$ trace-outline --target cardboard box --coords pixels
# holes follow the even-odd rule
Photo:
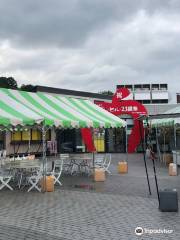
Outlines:
[[[128,166],[127,162],[123,161],[121,162],[119,162],[118,165],[118,173],[127,173],[128,171]]]
[[[41,187],[42,191],[50,192],[54,192],[54,177],[52,176],[46,176],[46,177],[41,179]]]
[[[177,176],[177,165],[173,163],[170,163],[169,166],[169,175],[172,176]]]
[[[104,169],[100,168],[95,168],[94,175],[94,180],[97,182],[101,182],[105,181],[105,173]]]

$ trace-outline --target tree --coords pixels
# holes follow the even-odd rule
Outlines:
[[[106,91],[102,91],[98,93],[105,95],[113,96],[114,94],[112,91],[108,90]]]
[[[31,92],[35,92],[36,90],[35,91],[35,86],[30,84],[27,85],[23,84],[20,89],[21,90]]]
[[[0,87],[5,88],[13,89],[17,89],[18,87],[16,80],[12,77],[0,77]]]

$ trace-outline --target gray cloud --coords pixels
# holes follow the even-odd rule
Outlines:
[[[38,0],[34,1],[30,0],[23,1],[15,0],[1,0],[0,13],[0,35],[1,39],[11,39],[12,44],[18,44],[20,47],[25,46],[34,47],[49,46],[49,45],[61,47],[61,46],[70,47],[74,47],[81,46],[91,33],[94,30],[103,28],[113,21],[120,21],[127,20],[139,10],[144,9],[148,12],[153,13],[151,12],[162,10],[172,10],[177,11],[177,9],[180,5],[178,1],[162,0],[110,0],[72,0],[68,1],[60,0],[45,0],[47,1]]]
[[[21,85],[23,83],[28,83],[95,92],[107,89],[115,90],[115,85],[120,83],[151,82],[167,82],[173,92],[177,91],[177,83],[179,79],[180,72],[179,68],[180,64],[179,56],[180,52],[180,29],[179,25],[180,19],[180,1],[176,0],[99,0],[72,0],[68,1],[52,0],[21,1],[17,0],[1,0],[0,11],[0,69],[1,75],[11,75],[15,77]]]

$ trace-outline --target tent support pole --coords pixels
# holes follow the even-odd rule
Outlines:
[[[142,121],[138,120],[139,124],[139,129],[141,141],[141,144],[143,152],[143,157],[145,168],[147,181],[148,185],[149,195],[151,195],[151,190],[150,185],[148,172],[147,167],[146,158],[144,146],[143,142],[142,133],[141,126],[141,122]]]
[[[157,126],[155,127],[156,139],[156,147],[158,155],[159,162],[161,163],[162,162],[161,158],[161,154],[159,145],[158,134]]]
[[[31,129],[29,127],[29,134],[28,132],[29,137],[28,146],[28,154],[30,154],[31,142]]]
[[[95,153],[93,150],[93,178],[95,175]],[[92,127],[91,132],[92,130],[92,135],[93,145],[94,143],[94,130]],[[97,151],[97,150],[96,149],[96,151]]]
[[[175,149],[176,151],[177,144],[176,131],[176,126],[174,124],[174,141]]]
[[[43,150],[43,191],[41,192],[45,192],[46,190],[46,177],[47,171],[46,167],[47,169],[47,165],[46,150],[46,130],[44,125],[43,123],[42,130],[42,134]]]
[[[126,137],[125,142],[126,140],[126,160],[128,163],[128,140],[127,129],[127,125],[126,123],[125,131]]]
[[[174,123],[174,142],[175,152],[177,149],[177,144],[176,131],[176,127]],[[177,151],[176,153],[176,166],[177,164]]]
[[[15,142],[14,138],[15,130],[14,125],[12,128],[13,140],[14,144],[13,142],[13,156],[15,162]]]

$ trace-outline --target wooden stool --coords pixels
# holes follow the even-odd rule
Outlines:
[[[121,162],[119,162],[118,165],[118,173],[127,173],[128,171],[128,166],[127,162],[123,161]]]
[[[94,181],[98,182],[102,182],[105,181],[105,170],[101,168],[95,168],[94,175]]]

